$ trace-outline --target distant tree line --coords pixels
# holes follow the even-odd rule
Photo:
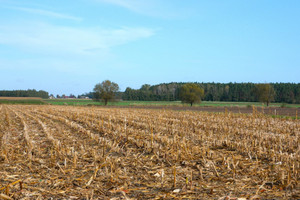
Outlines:
[[[222,101],[245,102],[254,102],[261,101],[261,96],[257,90],[257,86],[261,84],[249,83],[194,83],[204,90],[204,95],[201,100],[208,101]],[[185,83],[181,82],[173,82],[171,83],[164,83],[156,85],[152,85],[146,84],[142,85],[140,89],[133,89],[128,86],[124,92],[119,91],[115,92],[115,98],[125,100],[154,101],[178,101],[182,100],[180,95],[180,91]],[[270,83],[270,84],[274,90],[274,97],[272,97],[272,101],[279,103],[300,103],[300,83]],[[0,96],[13,97],[34,97],[49,98],[48,92],[41,90],[29,89],[27,90],[4,90],[0,91]],[[89,93],[85,93],[84,95],[90,98],[95,98],[93,91]]]
[[[253,102],[260,101],[258,94],[256,90],[258,84],[252,83],[195,83],[204,89],[204,98],[201,100],[208,101],[222,101],[245,102]],[[180,91],[182,87],[185,83],[171,82],[173,83],[164,83],[152,86],[147,84],[143,85],[140,89],[133,89],[128,86],[121,96],[123,100],[129,100],[152,101],[180,101]],[[274,89],[274,102],[285,103],[300,103],[300,83],[269,83]]]
[[[30,89],[28,90],[4,90],[0,91],[0,98],[1,96],[4,97],[36,97],[45,98],[49,98],[49,96],[48,92],[41,90],[37,91],[34,89],[30,90]]]

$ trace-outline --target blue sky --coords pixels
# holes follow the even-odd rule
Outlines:
[[[253,82],[257,83],[272,82],[300,82],[300,1],[296,0],[285,1],[281,0],[213,0],[62,0],[0,0],[0,90],[27,89],[45,90],[53,94],[80,94],[91,91],[95,84],[107,79],[118,83],[122,91],[129,87],[137,89],[144,84],[155,84],[171,82]]]

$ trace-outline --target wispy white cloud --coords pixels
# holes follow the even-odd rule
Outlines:
[[[132,11],[143,15],[162,18],[170,19],[177,18],[181,18],[191,14],[192,10],[191,8],[186,8],[174,6],[175,4],[175,0],[162,0],[164,1],[158,0],[94,0],[94,1],[113,5],[125,8]]]
[[[136,12],[141,12],[145,11],[145,9],[152,7],[155,5],[154,1],[136,0],[98,0],[98,1],[106,3],[112,4],[126,8]]]
[[[36,14],[45,16],[55,18],[71,20],[78,21],[82,21],[82,18],[77,17],[69,15],[56,12],[46,10],[42,9],[29,8],[25,7],[8,7],[8,8],[25,12],[33,14]]]
[[[125,27],[117,29],[89,28],[79,28],[63,26],[52,25],[45,23],[31,23],[17,24],[0,25],[0,44],[12,46],[26,52],[32,52],[40,54],[67,55],[98,55],[107,51],[114,46],[123,45],[130,42],[141,39],[150,37],[156,32],[153,30],[148,28],[138,27],[131,28],[129,27]]]

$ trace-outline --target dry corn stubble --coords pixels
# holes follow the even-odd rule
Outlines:
[[[299,145],[300,125],[299,120],[271,118],[255,111],[250,115],[229,113],[212,113],[185,111],[113,108],[49,106],[0,105],[1,150],[0,155],[0,194],[16,199],[29,198],[59,198],[116,199],[120,198],[135,199],[171,199],[175,198],[230,199],[272,198],[279,199],[300,198],[299,189],[300,149]]]

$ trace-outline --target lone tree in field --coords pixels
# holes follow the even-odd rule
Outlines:
[[[204,90],[198,85],[194,83],[186,83],[188,84],[184,84],[180,89],[180,98],[183,103],[188,103],[192,106],[195,103],[201,102],[201,98],[205,97],[204,96]]]
[[[273,86],[269,84],[257,84],[255,88],[255,92],[260,102],[266,103],[268,107],[270,102],[274,101],[275,92]]]
[[[110,101],[114,99],[115,97],[115,93],[118,92],[119,88],[118,84],[110,81],[108,80],[106,80],[101,83],[95,85],[94,90],[94,99],[97,101],[99,101],[101,98],[105,103],[106,106],[109,100]]]

